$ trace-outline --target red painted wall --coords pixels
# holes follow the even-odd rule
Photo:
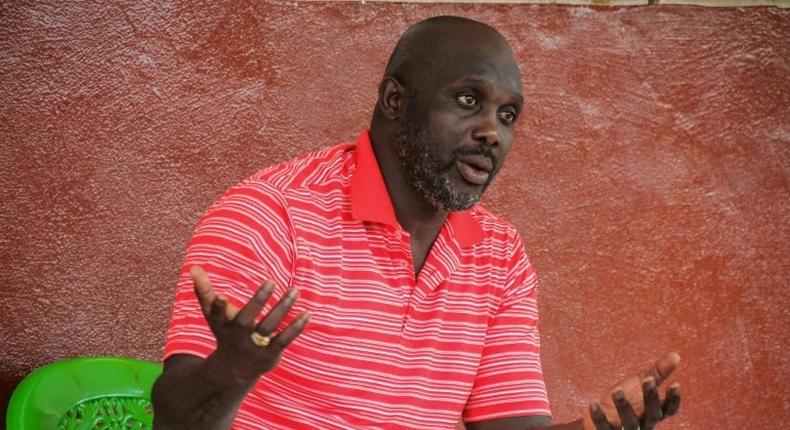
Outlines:
[[[527,101],[515,148],[486,203],[518,225],[542,281],[541,299],[544,367],[556,418],[568,419],[622,375],[639,369],[663,351],[679,350],[685,362],[676,379],[684,383],[685,407],[664,429],[775,428],[790,416],[788,346],[790,254],[790,11],[771,8],[632,7],[608,8],[514,5],[450,5],[256,2],[202,3],[143,1],[122,6],[99,2],[3,3],[0,7],[0,225],[0,340],[0,408],[15,385],[30,370],[57,359],[86,355],[122,355],[158,360],[183,249],[198,216],[224,189],[259,168],[353,136],[367,124],[384,63],[399,34],[412,23],[434,14],[462,14],[494,24],[511,40],[523,68]]]

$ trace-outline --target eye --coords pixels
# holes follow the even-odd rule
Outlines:
[[[473,108],[477,106],[478,102],[476,97],[472,95],[466,94],[456,96],[456,102],[460,105],[465,108]]]
[[[500,120],[507,124],[511,124],[516,121],[517,115],[514,111],[508,110],[504,110],[506,111],[501,111],[498,116],[499,116]]]

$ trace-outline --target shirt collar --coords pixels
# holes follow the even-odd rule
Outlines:
[[[367,128],[361,132],[358,138],[355,151],[356,165],[351,184],[351,195],[352,217],[357,220],[369,221],[401,228],[396,218],[393,206],[376,158]],[[448,215],[448,220],[457,241],[464,249],[482,240],[484,236],[482,229],[472,213],[476,209],[472,208],[464,211],[452,212]]]

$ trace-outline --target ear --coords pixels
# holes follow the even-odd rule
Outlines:
[[[378,106],[384,116],[389,119],[394,120],[401,116],[407,99],[405,89],[402,84],[392,77],[386,76],[382,81],[379,87],[379,95]]]

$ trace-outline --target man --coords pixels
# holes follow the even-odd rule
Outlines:
[[[387,66],[369,132],[363,131],[355,145],[341,144],[262,171],[228,191],[208,210],[191,239],[177,293],[166,349],[165,371],[153,390],[157,428],[211,429],[218,428],[454,428],[461,419],[470,429],[649,429],[679,408],[679,386],[670,387],[662,402],[656,387],[678,366],[675,353],[662,358],[644,375],[627,378],[589,407],[577,422],[552,426],[539,358],[535,275],[513,227],[476,205],[504,161],[513,141],[514,128],[523,103],[520,72],[507,41],[490,26],[463,18],[437,17],[416,24],[402,36]],[[262,312],[270,297],[280,297],[275,306]]]

